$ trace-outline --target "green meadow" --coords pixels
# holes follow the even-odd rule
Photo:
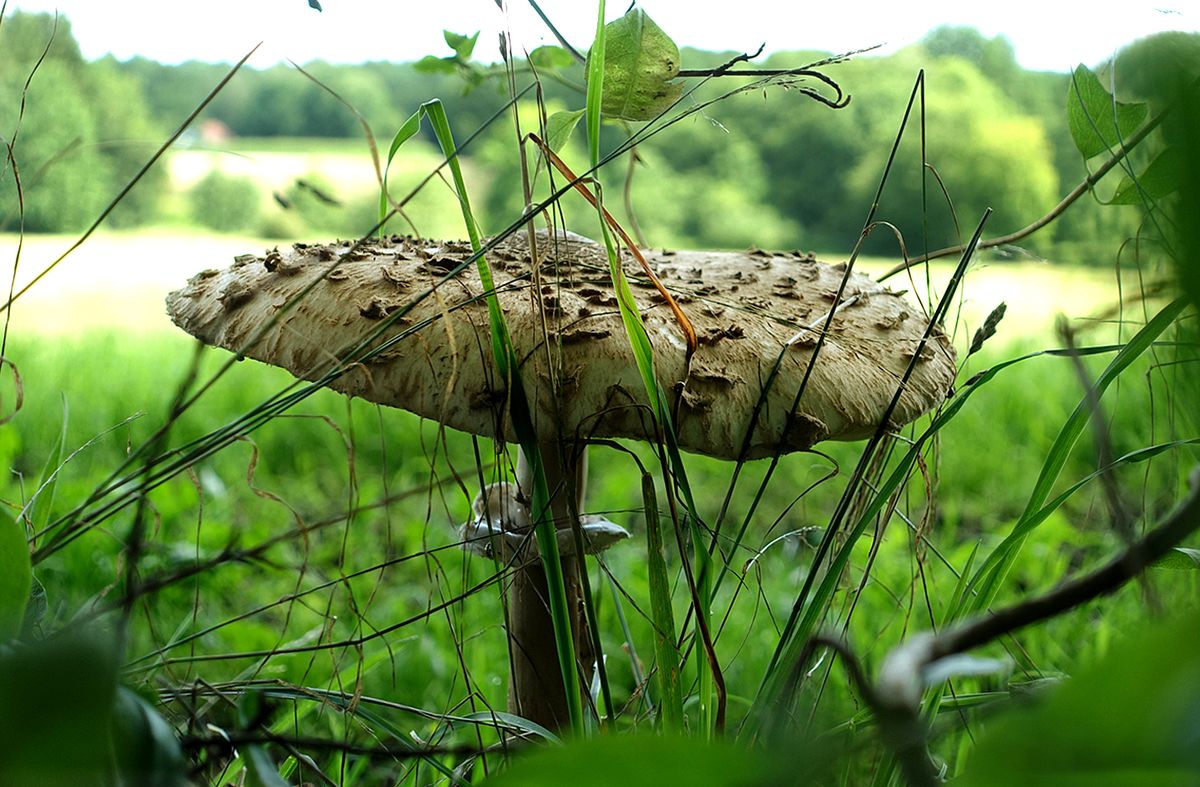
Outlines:
[[[724,54],[685,51],[704,81],[672,105],[678,49],[635,8],[598,34],[636,38],[607,65],[549,46],[512,71],[471,61],[473,38],[446,33],[453,54],[415,64],[314,65],[310,77],[282,68],[244,71],[143,174],[157,143],[227,71],[204,63],[86,62],[50,17],[15,13],[0,31],[13,56],[0,65],[0,108],[22,107],[34,84],[50,98],[11,118],[9,185],[0,194],[0,257],[12,263],[0,353],[0,630],[0,784],[178,785],[771,784],[1196,784],[1198,529],[1196,323],[1200,161],[1192,137],[1200,102],[1174,78],[1195,38],[1166,38],[1179,62],[1135,46],[1116,73],[1137,75],[1114,94],[1111,67],[1065,75],[1023,71],[1006,41],[947,27],[891,55],[819,63],[820,74],[776,73],[801,53],[773,55],[767,76],[723,73]],[[270,249],[365,236],[390,206],[386,232],[445,239],[497,233],[571,176],[613,155],[595,178],[583,180],[649,248],[802,248],[831,263],[852,263],[907,295],[923,323],[937,311],[958,355],[954,388],[929,413],[867,441],[821,443],[806,451],[740,463],[675,452],[666,391],[646,386],[661,444],[606,439],[590,446],[585,510],[624,526],[632,537],[586,563],[588,596],[567,599],[564,579],[546,579],[557,656],[585,641],[568,616],[584,609],[601,651],[594,679],[548,679],[583,694],[569,721],[551,730],[514,713],[510,582],[525,571],[465,552],[460,531],[482,486],[516,478],[518,449],[294,379],[286,371],[200,344],[169,321],[163,299],[194,275]],[[596,210],[570,191],[540,212],[579,233],[600,237]],[[500,364],[518,357],[498,308],[480,342]],[[897,262],[969,238],[982,216],[982,245],[896,271]],[[554,139],[567,164],[552,172],[513,124]],[[650,345],[635,308],[614,297],[636,355]],[[507,106],[507,89],[532,73],[546,89]],[[91,134],[129,144],[76,144],[74,121]],[[651,85],[613,103],[609,95],[650,73]],[[554,498],[533,484],[530,511]],[[505,416],[522,423],[514,395]]]

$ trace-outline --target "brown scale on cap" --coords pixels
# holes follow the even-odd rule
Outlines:
[[[919,358],[891,419],[893,426],[909,422],[941,401],[952,386],[956,356],[945,334],[936,326],[921,350],[927,323],[916,305],[865,276],[850,274],[795,417],[787,417],[846,270],[799,255],[756,252],[647,252],[647,259],[684,307],[701,340],[689,366],[683,336],[667,304],[628,267],[638,310],[654,347],[656,371],[663,389],[680,397],[676,429],[682,449],[723,458],[737,458],[749,429],[749,459],[804,449],[823,439],[860,439],[874,432],[914,355]],[[466,243],[396,238],[361,245],[299,245],[261,257],[242,255],[224,272],[205,271],[167,298],[171,319],[201,340],[283,368],[304,379],[318,379],[340,358],[348,369],[331,386],[345,393],[404,409],[471,433],[496,437],[494,409],[505,397],[492,358],[482,286],[474,262],[399,318],[397,314],[472,254]],[[646,398],[609,281],[604,247],[574,234],[538,234],[537,289],[525,232],[502,242],[489,256],[500,301],[530,392],[534,423],[541,436],[647,438]],[[410,333],[364,367],[347,351],[384,324],[373,348],[402,332]],[[750,420],[772,368],[783,357],[756,424]],[[572,384],[555,390],[539,381],[570,377]],[[313,289],[284,314],[280,310],[314,282]]]

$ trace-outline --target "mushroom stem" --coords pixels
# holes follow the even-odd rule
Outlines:
[[[537,554],[537,543],[530,537],[518,557],[508,589],[508,636],[511,678],[508,701],[510,711],[552,730],[570,726],[565,686],[559,662],[544,566]],[[545,442],[540,447],[542,462],[551,499],[551,510],[556,530],[568,529],[574,526],[568,494],[574,484],[576,496],[575,516],[580,511],[586,479],[586,454],[580,454],[580,460],[573,463],[571,455],[563,456],[564,447],[552,442]],[[586,678],[596,657],[585,624],[585,614],[579,574],[581,559],[572,554],[560,558],[579,675],[583,691],[587,691]],[[518,461],[518,483],[523,492],[532,489],[531,466],[522,452]]]

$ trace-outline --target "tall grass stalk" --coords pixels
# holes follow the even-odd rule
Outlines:
[[[435,99],[425,103],[408,120],[397,134],[389,149],[388,164],[404,141],[415,134],[422,116],[428,117],[450,168],[487,303],[493,356],[500,376],[507,384],[511,419],[522,451],[530,464],[533,485],[530,509],[539,552],[545,573],[559,662],[571,728],[580,732],[584,729],[582,696],[577,675],[575,647],[562,564],[541,446],[545,444],[537,435],[528,397],[520,372],[520,357],[515,349],[496,294],[494,281],[483,250],[483,238],[472,211],[448,118],[440,100]]]
[[[696,618],[696,630],[702,646],[696,649],[699,703],[699,728],[709,734],[724,727],[725,697],[723,681],[709,626],[713,576],[710,566],[711,559],[705,547],[704,533],[679,449],[668,398],[658,381],[654,366],[653,348],[638,311],[603,209],[602,193],[598,187],[596,205],[599,228],[609,261],[609,271],[623,324],[663,443],[661,448],[665,490],[675,526],[682,564],[691,594]],[[602,111],[606,32],[604,0],[599,0],[596,35],[587,63],[586,125],[592,172],[601,167],[600,134]],[[681,498],[683,518],[692,542],[694,566],[687,558],[675,502],[677,491]],[[655,623],[665,627],[670,622],[659,618]]]

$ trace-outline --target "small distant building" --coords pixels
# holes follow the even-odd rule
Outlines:
[[[226,123],[216,118],[207,118],[200,121],[198,125],[198,134],[200,143],[207,146],[224,144],[236,136]]]

